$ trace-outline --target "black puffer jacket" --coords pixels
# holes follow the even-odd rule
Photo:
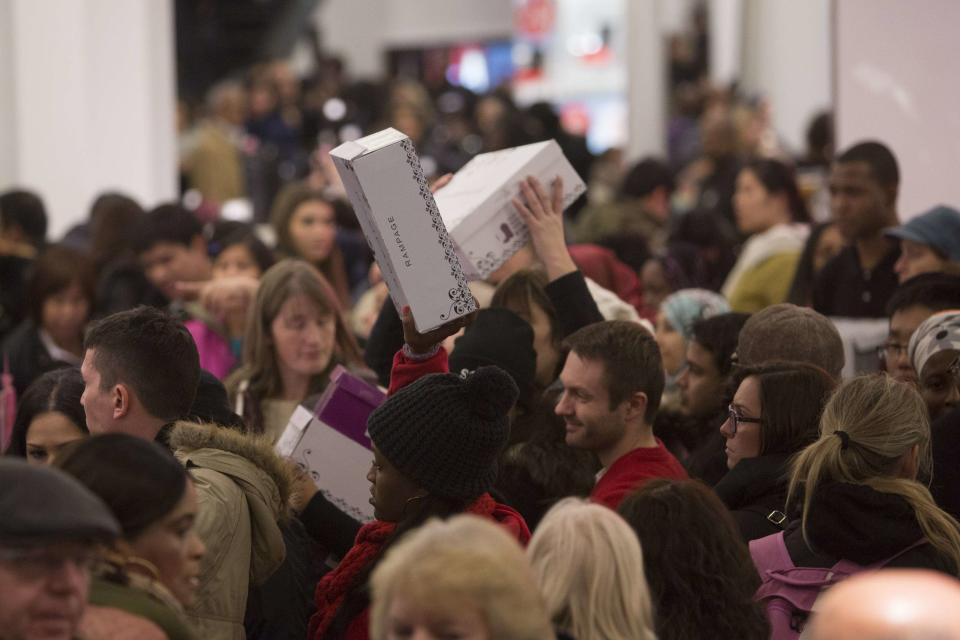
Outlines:
[[[746,542],[780,532],[786,523],[784,514],[789,473],[789,454],[771,454],[742,460],[721,479],[715,487],[715,491],[733,515],[743,537]]]
[[[924,534],[911,506],[902,497],[879,492],[867,486],[846,483],[828,482],[818,486],[810,507],[807,524],[807,531],[812,549],[804,540],[798,518],[789,526],[785,536],[786,547],[795,565],[810,567],[831,567],[843,558],[861,565],[870,565],[892,557],[923,538]],[[891,561],[887,566],[905,568],[927,568],[955,575],[957,571],[951,560],[929,544],[923,544],[904,553]]]

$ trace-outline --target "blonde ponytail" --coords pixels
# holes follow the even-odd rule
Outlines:
[[[807,523],[811,502],[819,483],[825,480],[869,486],[879,492],[900,496],[910,504],[929,543],[953,562],[956,570],[960,571],[960,524],[936,505],[928,489],[917,481],[902,477],[903,465],[913,449],[917,450],[918,471],[923,475],[931,468],[930,426],[924,401],[914,388],[883,375],[856,377],[841,385],[824,408],[818,440],[803,450],[793,461],[787,503],[792,506],[802,494],[802,532],[808,544]]]

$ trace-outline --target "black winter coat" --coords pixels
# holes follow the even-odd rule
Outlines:
[[[786,523],[785,506],[789,472],[789,454],[772,454],[743,459],[720,480],[714,488],[717,494],[732,513],[743,537],[746,542],[780,532]]]
[[[829,482],[818,486],[810,507],[807,524],[807,532],[811,546],[803,538],[799,518],[792,522],[785,535],[785,543],[795,566],[830,568],[843,558],[861,565],[870,565],[890,558],[923,538],[924,534],[912,508],[905,499],[895,495],[882,493],[864,485]],[[928,543],[901,554],[886,566],[894,568],[926,568],[957,576],[957,571],[950,559]]]

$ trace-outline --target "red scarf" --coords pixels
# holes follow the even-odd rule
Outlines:
[[[330,625],[333,621],[358,577],[363,571],[380,553],[386,540],[394,533],[397,524],[375,520],[361,527],[353,546],[341,561],[336,569],[325,575],[319,582],[315,591],[316,611],[311,618],[308,637],[314,640],[323,640]],[[465,512],[492,519],[497,504],[491,496],[485,493],[469,506]],[[366,610],[362,615],[366,617]]]

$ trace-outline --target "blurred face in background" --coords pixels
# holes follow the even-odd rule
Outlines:
[[[926,273],[939,273],[947,271],[950,262],[929,245],[906,239],[901,239],[901,255],[895,264],[894,270],[897,274],[899,283],[903,283],[916,276]]]
[[[43,302],[41,314],[41,327],[51,336],[55,343],[62,346],[72,344],[82,337],[83,329],[89,317],[90,311],[90,302],[87,298],[79,282],[74,281],[70,285],[48,297]]]
[[[931,420],[935,419],[950,411],[960,403],[960,351],[953,349],[946,349],[931,356],[925,364],[919,378],[920,391],[927,405]]]
[[[840,232],[848,242],[859,239],[872,237],[881,232],[888,220],[893,204],[891,195],[874,177],[870,166],[863,162],[846,162],[832,165],[829,181],[830,197],[830,205],[833,221]]]
[[[718,369],[713,354],[693,339],[687,345],[686,360],[687,366],[677,381],[681,394],[681,408],[684,414],[699,418],[709,418],[717,415],[722,408],[726,378]]]
[[[934,313],[932,309],[921,305],[915,305],[894,311],[891,317],[888,336],[882,347],[884,369],[887,374],[900,381],[916,385],[919,379],[908,354],[908,347],[910,338],[919,326]]]
[[[684,367],[686,360],[686,341],[681,333],[668,321],[663,313],[657,313],[655,337],[660,349],[665,372],[669,375],[676,375]]]
[[[737,226],[741,233],[748,234],[760,233],[769,229],[778,223],[788,221],[790,217],[783,197],[771,194],[760,181],[754,172],[748,169],[743,169],[738,175],[734,200]]]
[[[260,268],[249,248],[241,242],[229,246],[222,251],[214,261],[212,273],[214,279],[219,279],[231,277],[247,277],[259,279],[262,273]]]
[[[316,264],[327,260],[334,248],[336,236],[336,229],[335,212],[332,205],[321,200],[309,200],[300,204],[294,211],[289,223],[289,233],[291,242],[297,255],[310,262]]]
[[[168,242],[159,242],[140,254],[140,261],[147,277],[153,285],[170,300],[177,300],[180,296],[176,286],[178,282],[194,282],[206,280],[210,277],[211,265],[204,239],[198,235],[187,245]]]

